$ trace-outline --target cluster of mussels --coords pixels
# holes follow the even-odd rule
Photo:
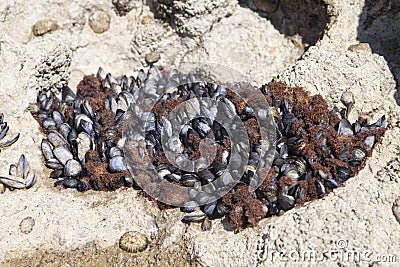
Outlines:
[[[115,80],[111,75],[107,75],[100,68],[97,76],[85,76],[78,86],[76,95],[69,87],[62,87],[62,98],[60,99],[52,92],[41,92],[37,99],[38,111],[32,114],[41,125],[43,131],[47,134],[47,138],[42,141],[41,147],[46,166],[53,170],[49,176],[56,180],[55,185],[67,188],[75,188],[82,192],[90,189],[97,190],[111,191],[124,186],[132,186],[133,182],[128,172],[122,149],[118,143],[122,136],[122,118],[131,103],[130,85],[135,86],[136,80],[131,83],[128,79],[122,82],[122,78]]]
[[[0,175],[0,193],[4,193],[7,187],[11,192],[15,189],[28,189],[32,187],[36,182],[36,178],[34,173],[30,171],[29,165],[26,157],[22,154],[17,164],[11,164],[9,168],[9,172],[7,176]],[[5,148],[10,146],[19,140],[19,133],[16,134],[11,138],[4,140],[9,130],[9,126],[4,120],[4,114],[0,112],[0,148]]]
[[[314,199],[322,197],[329,193],[351,177],[356,175],[364,166],[366,158],[371,155],[374,145],[379,142],[386,129],[385,115],[373,124],[368,124],[366,119],[359,117],[350,123],[349,118],[354,117],[354,98],[351,93],[346,92],[341,100],[346,107],[340,110],[336,107],[330,110],[325,100],[319,95],[311,96],[301,88],[289,87],[283,83],[277,82],[272,82],[259,88],[266,98],[271,108],[270,110],[275,122],[276,136],[274,161],[261,186],[251,195],[247,193],[247,185],[240,186],[223,197],[222,201],[229,209],[229,216],[231,224],[235,227],[243,227],[248,223],[252,224],[260,218],[277,214]],[[265,215],[264,206],[268,206],[268,210]]]
[[[42,150],[47,166],[52,169],[51,178],[56,179],[55,185],[80,190],[114,190],[123,186],[127,187],[137,185],[134,179],[146,171],[139,169],[130,174],[127,170],[127,160],[123,147],[122,128],[129,109],[135,111],[135,106],[155,103],[146,113],[135,114],[135,120],[144,122],[144,133],[136,138],[145,144],[146,152],[157,173],[158,180],[193,188],[189,193],[190,201],[180,209],[188,213],[183,220],[189,222],[203,222],[205,230],[209,228],[209,219],[225,216],[229,219],[231,226],[236,229],[252,224],[265,217],[274,215],[310,200],[324,196],[349,178],[357,174],[364,165],[374,146],[385,132],[385,117],[370,125],[361,117],[351,123],[348,118],[353,109],[353,101],[346,101],[346,108],[329,110],[328,105],[320,95],[311,96],[301,88],[291,88],[282,83],[273,82],[261,87],[262,96],[268,103],[267,114],[273,117],[277,138],[274,144],[276,148],[271,168],[265,171],[261,185],[255,190],[249,190],[255,170],[262,163],[265,152],[260,135],[260,129],[251,107],[230,89],[221,85],[202,81],[194,74],[184,74],[178,71],[161,71],[153,65],[146,74],[142,69],[136,77],[121,76],[115,79],[100,68],[96,76],[85,76],[78,86],[76,95],[69,87],[63,87],[61,100],[52,93],[39,93],[37,100],[39,111],[33,114],[48,137],[42,143]],[[232,111],[241,119],[249,138],[249,152],[245,162],[234,155],[233,151],[242,149],[233,145],[231,137],[223,126],[215,120],[215,110],[202,100],[206,97],[225,103],[228,108],[224,116],[230,118]],[[168,120],[168,115],[177,105],[192,99],[192,108],[203,109],[208,116],[186,120],[176,140],[162,138],[172,136],[171,127],[174,122]],[[201,142],[212,137],[217,152],[210,156],[211,160],[202,167],[183,170],[170,162],[163,151],[163,142],[173,151],[181,151],[181,160],[201,161],[207,151],[201,151]],[[238,183],[223,197],[210,202],[207,198],[207,190],[214,191],[216,186],[211,184],[228,170],[233,170],[245,165],[245,170]],[[228,184],[232,182],[227,175],[221,182]],[[203,184],[204,192],[194,190]],[[138,161],[145,156],[136,154]]]

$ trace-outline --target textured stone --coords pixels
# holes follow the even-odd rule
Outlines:
[[[206,0],[201,2],[194,0],[185,1],[183,0],[152,0],[155,9],[156,15],[170,23],[177,31],[177,32],[183,36],[199,37],[212,29],[213,25],[223,18],[231,15],[233,11],[232,1],[228,0]]]

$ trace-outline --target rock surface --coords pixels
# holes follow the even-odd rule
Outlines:
[[[399,42],[398,27],[388,27],[399,22],[399,9],[396,1],[391,1],[389,6],[380,2],[374,7],[369,1],[355,0],[326,0],[324,4],[330,19],[322,39],[314,44],[305,42],[301,37],[282,34],[274,23],[247,7],[230,0],[221,2],[208,0],[200,7],[193,1],[152,1],[148,5],[135,1],[92,1],[55,0],[45,4],[32,0],[0,1],[0,112],[4,113],[10,126],[10,134],[21,132],[19,141],[11,147],[0,152],[0,175],[7,173],[9,164],[16,162],[21,154],[25,154],[39,181],[29,190],[7,191],[0,195],[2,206],[0,213],[0,263],[13,266],[28,265],[147,265],[182,266],[196,264],[207,266],[244,266],[284,264],[289,260],[308,265],[311,260],[295,258],[313,251],[325,265],[353,266],[351,261],[323,258],[322,251],[342,250],[360,253],[371,252],[371,258],[358,262],[362,266],[379,262],[378,256],[395,256],[400,263],[400,226],[392,212],[393,203],[400,194],[398,159],[400,148],[400,108],[397,104],[396,82],[399,78],[398,52]],[[291,210],[280,216],[263,220],[257,227],[247,229],[235,234],[224,229],[223,222],[213,221],[211,231],[202,232],[199,225],[186,225],[180,222],[184,214],[177,209],[161,211],[138,192],[131,189],[109,193],[99,192],[80,193],[73,190],[59,190],[53,187],[40,153],[41,134],[37,123],[27,110],[30,103],[35,102],[38,89],[58,91],[67,82],[73,89],[85,74],[95,73],[99,66],[114,75],[133,74],[146,65],[145,55],[155,51],[159,52],[161,56],[157,64],[166,66],[193,61],[210,61],[227,65],[250,77],[255,83],[261,85],[274,78],[295,86],[302,86],[312,93],[322,94],[331,105],[342,105],[340,100],[344,91],[353,92],[357,111],[373,121],[385,114],[390,124],[382,143],[376,148],[363,171],[348,181],[346,186],[319,200]],[[117,248],[119,238],[127,231],[138,231],[148,238],[149,244],[146,250],[134,256]],[[101,34],[94,33],[89,24],[89,15],[100,8],[110,16],[110,28]],[[32,27],[38,20],[56,19],[58,29],[37,37],[32,34]],[[134,3],[134,7],[122,16],[115,12],[116,2]],[[361,42],[369,42],[373,54],[367,49],[347,49]],[[386,41],[391,39],[391,46],[378,42],[380,33]],[[278,252],[283,251],[294,258],[281,257]],[[24,233],[19,227],[24,219]],[[287,14],[287,10],[277,10],[282,14]],[[311,45],[304,54],[304,47]],[[170,2],[172,10],[166,8]]]

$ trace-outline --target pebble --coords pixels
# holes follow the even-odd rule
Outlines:
[[[32,230],[35,224],[35,220],[31,217],[30,216],[25,218],[20,222],[20,223],[19,227],[21,232],[24,234],[29,234]]]
[[[367,43],[361,43],[357,44],[353,44],[348,47],[348,50],[352,52],[362,51],[367,52],[372,52],[370,45]]]
[[[354,96],[352,92],[350,91],[344,91],[341,96],[341,99],[340,99],[342,103],[346,106],[351,105],[349,104],[354,103]]]
[[[131,231],[127,232],[123,235],[122,236],[119,241],[119,246],[122,250],[133,253],[141,252],[145,250],[147,248],[148,244],[148,240],[146,236],[138,232],[134,231]]]
[[[156,52],[152,52],[150,53],[145,55],[145,60],[148,64],[152,64],[160,60],[160,53]]]
[[[35,23],[32,28],[32,32],[34,36],[41,36],[47,33],[54,31],[58,29],[58,25],[57,25],[56,21],[49,19],[43,19],[45,20],[40,20]]]
[[[94,32],[99,34],[104,32],[108,30],[110,25],[110,16],[104,11],[100,9],[98,9],[91,14],[89,18],[89,25],[90,27]]]
[[[392,208],[393,213],[398,222],[400,223],[400,195],[395,201]]]

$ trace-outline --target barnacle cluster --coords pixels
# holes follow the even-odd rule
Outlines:
[[[137,186],[135,179],[147,179],[148,183],[164,182],[189,188],[188,199],[180,209],[187,213],[183,220],[187,222],[203,222],[205,229],[210,229],[209,219],[226,216],[234,229],[256,224],[263,217],[271,216],[327,194],[357,173],[365,164],[365,160],[384,133],[386,124],[384,116],[372,125],[361,117],[349,122],[349,115],[353,109],[353,100],[345,101],[347,107],[341,110],[335,107],[331,109],[320,95],[312,96],[302,89],[290,87],[278,82],[272,82],[260,88],[262,100],[270,105],[260,110],[263,116],[272,118],[277,140],[269,140],[275,149],[270,167],[257,176],[256,169],[261,165],[267,165],[263,157],[269,148],[262,138],[255,111],[229,87],[201,80],[201,74],[185,73],[175,70],[166,71],[153,66],[147,73],[141,70],[136,77],[129,76],[112,77],[100,68],[97,75],[85,76],[78,86],[76,94],[68,87],[63,87],[61,100],[51,91],[39,93],[37,100],[39,111],[33,114],[48,137],[42,143],[42,150],[47,167],[53,170],[50,177],[55,179],[55,185],[68,188],[76,188],[80,191],[91,190],[114,190],[122,187]],[[133,157],[134,161],[149,161],[128,170],[128,151],[124,150],[125,137],[122,132],[128,117],[142,132],[128,132],[129,137],[138,151]],[[220,114],[235,128],[241,125],[249,140],[247,144],[237,143],[217,119]],[[198,165],[187,164],[181,168],[169,160],[165,148],[180,154],[174,161],[189,162],[197,161]],[[169,116],[176,106],[189,101],[190,105],[185,108],[183,115]],[[215,154],[202,151],[202,142],[212,140]],[[217,113],[205,98],[224,104],[225,109]],[[222,198],[213,198],[211,193],[232,185]],[[178,118],[182,123],[179,134],[173,138],[173,126]],[[207,115],[191,118],[187,112],[201,110]],[[147,172],[146,164],[154,166],[155,172],[143,178]],[[147,103],[156,103],[141,113],[139,107]],[[238,155],[247,150],[245,160]],[[175,191],[167,191],[162,193],[173,195]]]

